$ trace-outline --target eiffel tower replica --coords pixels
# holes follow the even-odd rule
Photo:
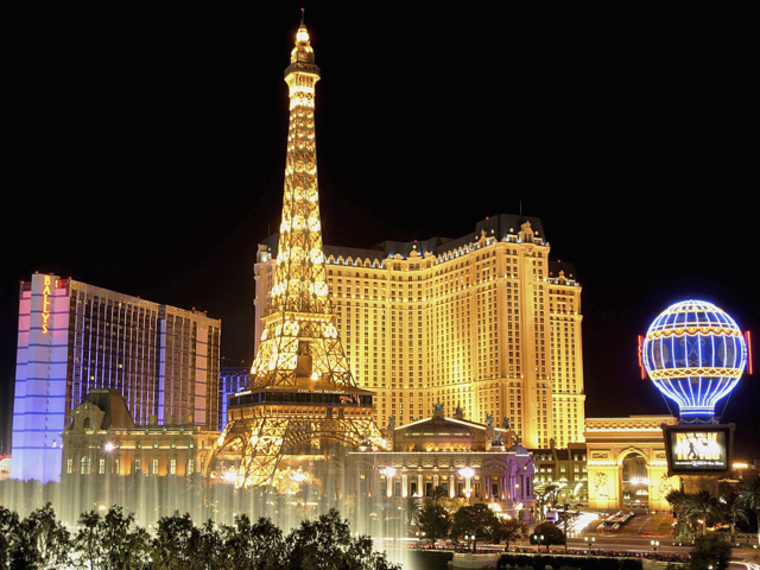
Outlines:
[[[314,118],[316,84],[321,76],[301,13],[301,21],[285,76],[289,89],[290,109],[283,205],[274,280],[259,347],[252,366],[250,388],[230,398],[227,425],[213,449],[206,468],[207,476],[215,458],[239,458],[235,483],[237,487],[271,485],[276,473],[288,457],[323,454],[337,444],[353,449],[383,448],[385,443],[373,419],[373,393],[356,387],[335,323],[327,286],[319,206]]]

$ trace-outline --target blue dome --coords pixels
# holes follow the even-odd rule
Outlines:
[[[650,378],[661,392],[678,403],[682,418],[709,421],[713,419],[715,404],[734,388],[746,367],[747,349],[741,330],[730,315],[709,302],[693,300],[688,300],[671,305],[654,320],[648,329],[642,349],[643,362]]]

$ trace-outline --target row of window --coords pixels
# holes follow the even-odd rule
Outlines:
[[[96,473],[100,475],[111,474],[120,474],[120,460],[117,458],[112,461],[112,470],[107,472],[107,463],[105,458],[99,458],[98,460]],[[80,460],[80,475],[87,475],[93,474],[93,466],[91,456],[82,456]],[[154,458],[149,461],[149,475],[159,475],[159,460]],[[168,463],[168,475],[177,475],[177,459],[171,458]],[[142,472],[142,460],[138,458],[133,460],[133,466],[132,473],[136,474]],[[194,459],[187,459],[185,475],[192,475],[194,472],[195,463]],[[68,457],[66,467],[66,474],[74,474],[74,460]]]

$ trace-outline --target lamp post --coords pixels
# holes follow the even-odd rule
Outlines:
[[[563,508],[563,515],[564,537],[564,550],[567,554],[568,545],[567,522],[567,513],[568,503],[564,503]]]
[[[654,539],[650,540],[650,542],[653,549],[653,553],[654,551],[656,553],[658,546],[659,548],[660,542],[661,541]]]
[[[393,466],[388,466],[382,468],[379,470],[381,474],[385,475],[386,479],[386,496],[391,498],[392,494],[393,477],[396,475],[396,470]]]
[[[108,458],[108,463],[107,472],[113,474],[114,468],[113,464],[114,460],[114,456],[118,454],[116,445],[113,441],[109,440],[103,444],[103,451]],[[118,475],[118,467],[115,474]]]
[[[588,536],[583,539],[585,540],[587,544],[587,547],[590,551],[592,546],[595,541],[595,537],[592,536]]]
[[[471,482],[475,472],[471,467],[467,466],[459,469],[458,474],[465,479],[465,488],[464,492],[467,498],[469,499],[472,492],[471,486]]]
[[[544,535],[540,535],[534,534],[533,536],[534,540],[538,545],[540,550],[540,547],[543,543],[544,539]],[[547,552],[548,550],[548,544],[547,546]]]

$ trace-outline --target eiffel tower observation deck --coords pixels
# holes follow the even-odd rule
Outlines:
[[[328,291],[320,218],[314,121],[315,86],[321,75],[302,15],[284,79],[289,88],[289,125],[280,234],[272,292],[266,312],[260,345],[252,366],[250,388],[230,398],[227,426],[217,442],[204,471],[236,481],[236,486],[289,485],[308,476],[303,470],[305,458],[328,454],[339,445],[349,449],[383,448],[384,442],[373,418],[373,393],[356,387],[337,329]]]

